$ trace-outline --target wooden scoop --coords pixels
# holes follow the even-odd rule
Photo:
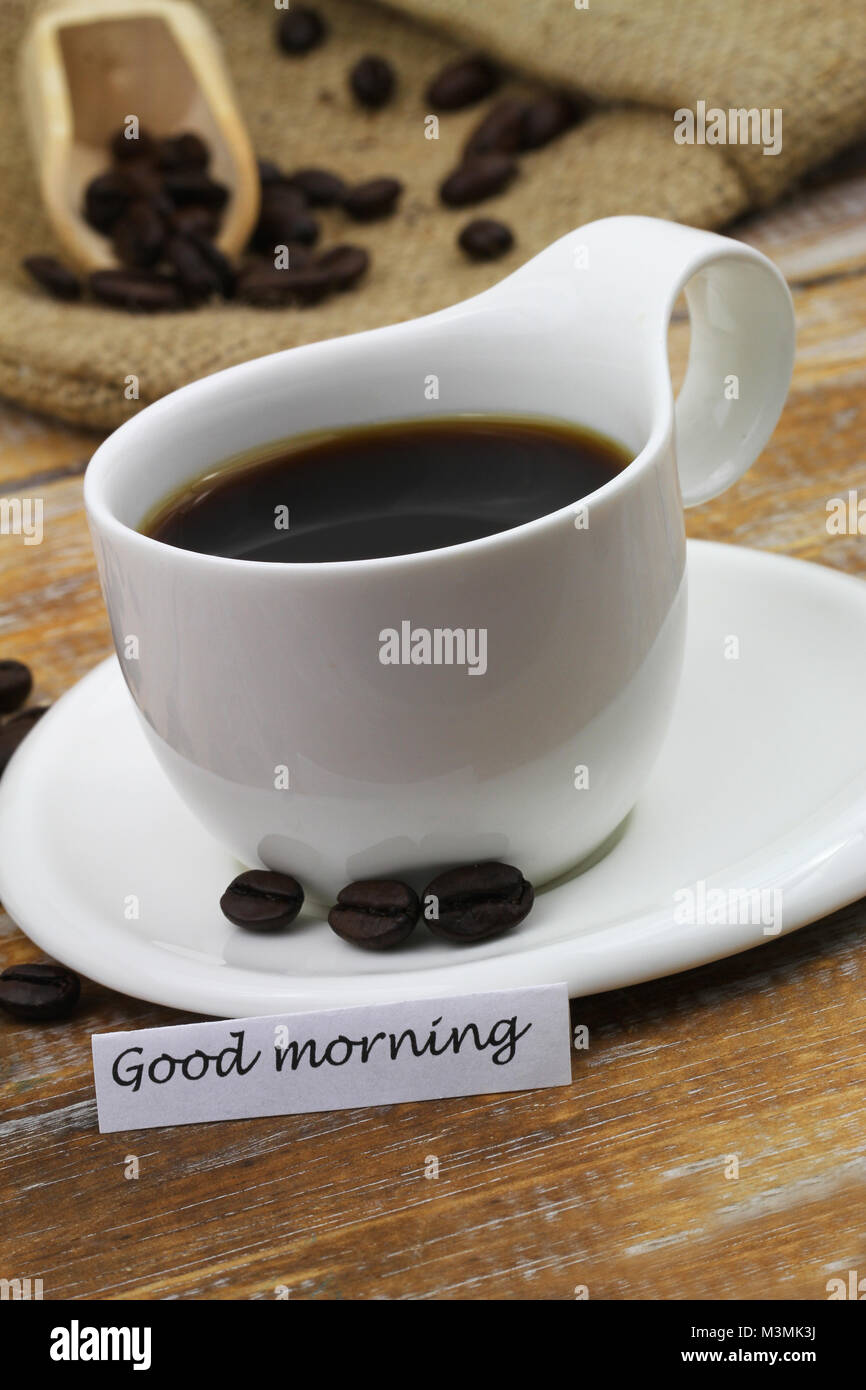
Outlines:
[[[56,0],[33,19],[21,50],[24,99],[44,202],[55,231],[66,253],[85,269],[116,266],[111,243],[88,225],[82,214],[84,191],[91,179],[109,167],[108,141],[132,114],[138,117],[141,128],[159,137],[193,131],[202,137],[211,151],[210,173],[230,190],[216,244],[230,257],[242,251],[258,216],[260,189],[255,157],[237,106],[215,34],[197,9],[183,0]]]

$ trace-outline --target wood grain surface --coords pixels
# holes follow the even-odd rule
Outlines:
[[[593,1299],[824,1299],[828,1277],[866,1266],[864,1080],[866,1029],[866,901],[750,953],[675,977],[573,1002],[573,1021],[590,1027],[590,1049],[575,1055],[570,1089],[104,1136],[97,1133],[89,1032],[191,1020],[85,982],[83,1006],[73,1023],[35,1026],[0,1018],[0,1277],[42,1278],[45,1299],[572,1299],[582,1285]],[[726,496],[689,514],[689,534],[792,554],[866,577],[866,537],[827,535],[826,501],[866,482],[866,177],[855,174],[802,193],[784,207],[732,230],[770,254],[789,278],[796,299],[799,345],[793,388],[780,425],[758,464]],[[0,654],[27,660],[37,675],[35,698],[54,699],[111,650],[81,505],[81,476],[95,439],[8,407],[0,409],[0,494],[44,497],[45,540],[26,549],[18,537],[0,537]],[[0,918],[1,964],[41,958],[5,915]],[[679,317],[669,335],[675,375],[682,375],[689,327]],[[731,1155],[738,1157],[739,1178],[725,1176]]]

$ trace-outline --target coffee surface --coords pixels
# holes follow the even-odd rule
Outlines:
[[[327,562],[393,556],[437,549],[505,531],[578,502],[626,467],[631,457],[622,447],[591,432],[565,423],[494,417],[468,416],[344,429],[279,445],[253,459],[230,460],[163,501],[140,527],[145,534],[175,547],[227,557],[270,562]]]

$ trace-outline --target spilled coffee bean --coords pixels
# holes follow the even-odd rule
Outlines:
[[[490,94],[499,83],[500,77],[495,65],[483,55],[473,55],[454,62],[445,67],[428,86],[426,96],[429,103],[435,108],[443,110],[457,110],[473,104]]]
[[[0,660],[0,713],[7,714],[16,710],[24,703],[32,689],[32,675],[28,667],[22,662],[12,659]]]
[[[299,188],[290,186],[287,182],[272,182],[263,187],[259,218],[251,238],[251,245],[258,250],[272,254],[277,246],[293,242],[311,245],[316,241],[319,233],[318,225],[307,209],[306,198]]]
[[[335,289],[340,292],[351,288],[367,270],[369,263],[369,255],[365,249],[348,244],[337,246],[319,255],[315,263],[317,268],[327,272]]]
[[[291,56],[303,56],[321,43],[327,35],[327,26],[316,10],[303,6],[290,9],[280,17],[276,29],[277,43],[282,50]]]
[[[143,269],[154,267],[161,257],[165,243],[165,221],[149,202],[140,201],[133,204],[114,225],[112,239],[117,258],[124,265],[132,268]]]
[[[493,153],[515,153],[521,145],[523,123],[530,105],[526,101],[511,97],[505,97],[496,103],[469,137],[464,148],[464,162],[475,156]]]
[[[14,753],[40,718],[47,712],[48,706],[34,706],[14,714],[0,726],[0,776],[4,772]]]
[[[456,207],[468,205],[482,201],[499,193],[511,182],[517,172],[517,164],[509,155],[497,153],[493,153],[472,158],[452,172],[440,185],[440,197],[445,204]]]
[[[139,312],[157,312],[177,309],[183,307],[183,295],[178,281],[165,275],[150,271],[116,270],[103,270],[90,273],[89,281],[90,289],[96,299],[109,306]]]
[[[225,916],[236,925],[251,931],[268,932],[280,930],[291,924],[297,917],[304,903],[304,892],[297,880],[291,875],[265,870],[246,871],[235,878],[221,897],[220,906]]]
[[[344,180],[330,171],[318,168],[308,168],[295,171],[286,181],[289,186],[299,191],[311,207],[326,207],[340,204],[347,191],[347,186]],[[277,179],[281,177],[277,170]]]
[[[355,882],[342,889],[338,895],[337,902],[328,915],[328,922],[334,932],[344,940],[367,950],[387,950],[402,944],[412,932],[418,919],[420,908],[418,897],[409,886],[402,882],[386,880],[369,880]]]
[[[26,963],[9,967],[0,974],[0,1006],[15,1017],[30,1020],[48,1020],[65,1018],[73,1011],[80,997],[80,981],[75,973],[60,965],[45,963]]]
[[[393,212],[397,200],[402,192],[403,186],[396,178],[380,177],[351,188],[345,196],[343,206],[348,215],[358,221],[372,221],[388,216]]]
[[[369,55],[360,59],[351,70],[349,81],[352,92],[360,104],[370,109],[381,109],[391,98],[395,88],[396,80],[393,68],[385,59],[376,55]]]
[[[586,107],[576,98],[557,93],[549,93],[539,98],[528,107],[521,121],[519,149],[525,151],[541,148],[571,128],[586,112]]]
[[[36,281],[55,298],[66,301],[74,301],[81,297],[81,285],[79,277],[52,256],[29,256],[22,261],[23,266]]]
[[[249,267],[238,277],[236,296],[242,302],[260,307],[279,307],[290,304],[307,305],[319,302],[336,287],[328,271],[312,266],[301,268],[278,269],[266,264]]]
[[[433,934],[450,942],[461,943],[482,942],[497,936],[515,926],[525,918],[533,905],[535,890],[516,867],[495,862],[487,862],[460,867],[439,875],[430,882],[424,892],[425,920]],[[439,917],[427,917],[428,903],[433,898]]]
[[[117,171],[109,171],[94,178],[86,187],[83,208],[85,220],[96,230],[104,234],[109,233],[132,199],[132,194],[129,183],[123,172]]]
[[[165,245],[165,257],[174,268],[188,303],[193,304],[200,303],[223,290],[222,278],[199,244],[192,238],[176,235],[169,238]]]
[[[514,245],[514,237],[512,231],[505,223],[492,219],[475,219],[464,227],[458,236],[458,245],[474,260],[489,260],[497,258],[507,252]]]

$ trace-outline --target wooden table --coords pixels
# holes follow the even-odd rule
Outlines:
[[[574,1002],[572,1020],[590,1026],[591,1050],[576,1055],[571,1089],[100,1137],[90,1069],[89,1032],[190,1020],[86,982],[84,1006],[72,1024],[29,1026],[0,1019],[0,1172],[0,1276],[42,1277],[45,1299],[227,1299],[318,1298],[572,1299],[579,1284],[595,1299],[823,1298],[831,1274],[866,1268],[866,1229],[855,1213],[866,1183],[864,1052],[866,1034],[866,901],[758,950],[675,977]],[[793,391],[774,438],[751,473],[722,499],[689,514],[689,534],[784,552],[866,576],[866,538],[827,536],[825,502],[866,481],[866,176],[804,192],[788,206],[736,230],[775,258],[792,283],[800,328]],[[81,476],[95,439],[8,407],[0,409],[0,495],[42,495],[48,522],[43,545],[25,549],[17,538],[0,538],[0,653],[32,664],[41,698],[55,699],[111,649],[81,506]],[[35,949],[5,916],[0,919],[1,964],[39,958]],[[681,317],[670,330],[675,375],[683,373],[688,329]],[[725,1178],[726,1158],[739,1158],[739,1180]],[[424,1177],[429,1155],[438,1158],[439,1177]]]

